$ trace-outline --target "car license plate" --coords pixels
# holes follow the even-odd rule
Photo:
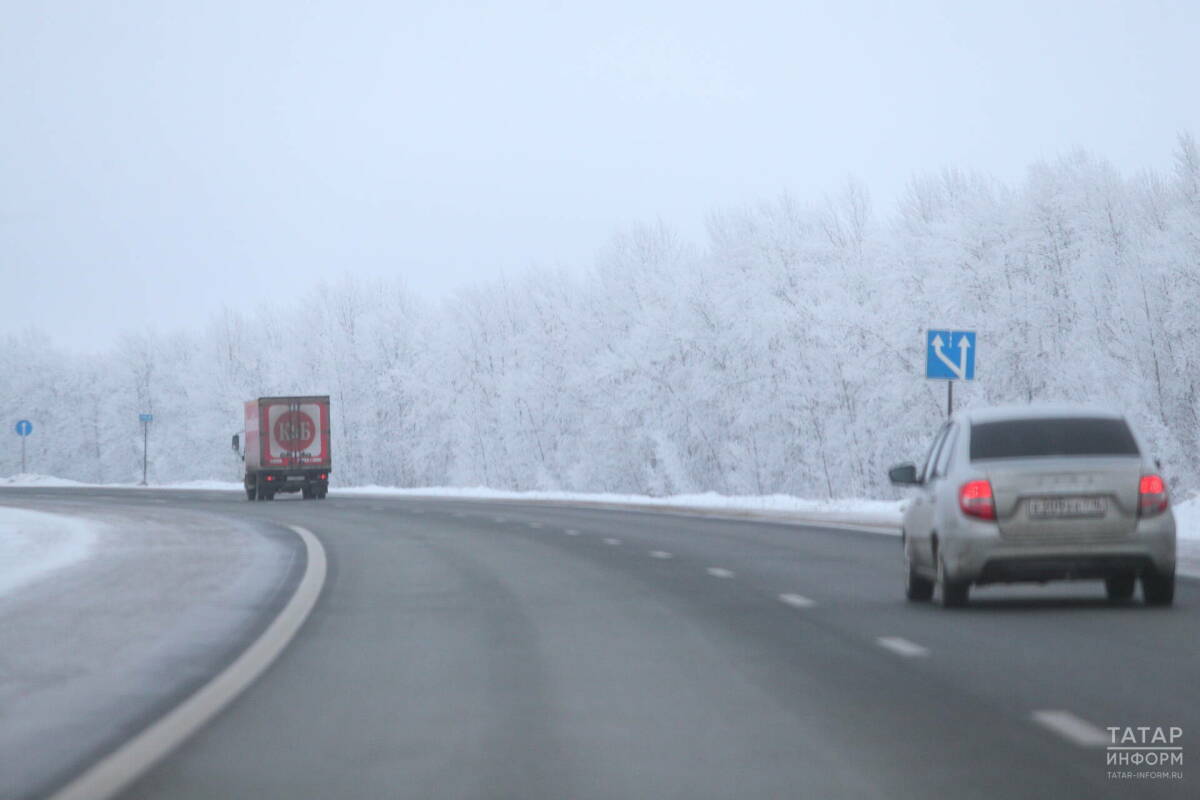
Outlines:
[[[1040,519],[1083,518],[1106,516],[1107,504],[1105,497],[1079,497],[1065,496],[1063,497],[1054,497],[1034,498],[1029,501],[1029,517]]]
[[[305,476],[295,475],[287,476],[286,480],[291,481],[303,481]]]

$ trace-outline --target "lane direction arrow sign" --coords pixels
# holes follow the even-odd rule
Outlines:
[[[929,330],[927,334],[927,350],[926,377],[930,379],[961,380],[974,380],[976,332],[972,331]]]

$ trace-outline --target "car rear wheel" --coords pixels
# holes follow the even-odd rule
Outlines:
[[[1175,586],[1175,576],[1173,572],[1168,574],[1154,573],[1144,574],[1141,579],[1143,596],[1146,603],[1153,606],[1168,606],[1173,603]]]
[[[1105,580],[1105,585],[1107,597],[1111,601],[1127,601],[1132,598],[1135,588],[1136,581],[1134,575],[1121,575],[1110,577]]]
[[[938,581],[941,593],[940,597],[942,606],[948,608],[961,607],[967,604],[969,595],[970,585],[969,581],[952,580],[947,577],[944,564],[939,556],[938,565]]]

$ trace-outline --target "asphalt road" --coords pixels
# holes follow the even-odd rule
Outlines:
[[[311,616],[279,660],[227,710],[127,790],[126,798],[658,798],[1197,797],[1200,781],[1190,765],[1200,726],[1200,582],[1181,580],[1174,609],[1108,604],[1099,583],[983,588],[962,611],[906,603],[902,598],[898,539],[869,533],[668,514],[492,502],[357,497],[254,503],[223,493],[0,489],[0,502],[54,511],[63,499],[125,509],[140,503],[252,522],[304,525],[322,541],[330,563],[326,586]],[[1184,759],[1182,780],[1109,777],[1105,746],[1086,737],[1110,725],[1180,727]]]

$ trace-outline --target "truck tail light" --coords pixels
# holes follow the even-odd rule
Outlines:
[[[1139,499],[1138,510],[1139,516],[1148,517],[1155,516],[1165,511],[1169,503],[1165,482],[1159,475],[1150,474],[1141,476],[1139,484]]]
[[[328,477],[326,473],[321,473],[319,477],[322,480],[326,480],[327,478]]]
[[[274,480],[274,476],[270,475],[268,475],[264,478],[268,481],[272,481]]]
[[[960,510],[965,515],[987,520],[996,520],[996,510],[990,482],[986,480],[974,480],[961,485],[959,492],[959,500]]]

